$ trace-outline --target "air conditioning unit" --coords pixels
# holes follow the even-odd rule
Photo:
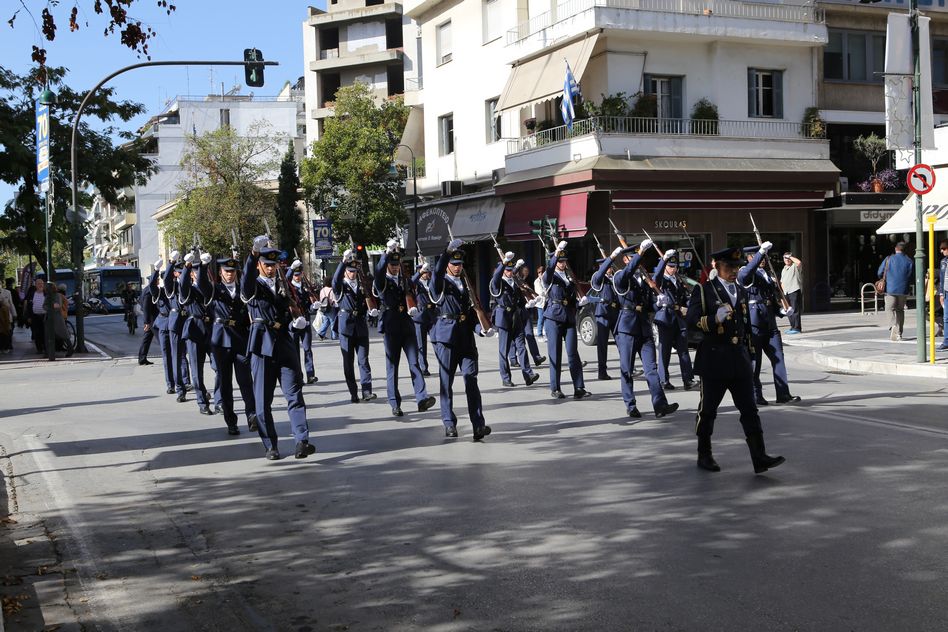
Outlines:
[[[506,174],[505,168],[500,168],[492,170],[492,175],[491,177],[492,185],[496,186],[500,180],[504,178]]]
[[[446,197],[460,195],[463,193],[463,181],[458,180],[441,181],[441,192],[442,196]]]

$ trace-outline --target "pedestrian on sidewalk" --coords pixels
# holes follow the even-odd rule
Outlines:
[[[12,350],[12,335],[16,320],[16,313],[11,292],[5,288],[0,288],[0,353],[5,354],[9,354]]]
[[[50,321],[49,325],[53,327],[54,339],[56,348],[63,347],[66,352],[66,357],[72,357],[74,349],[69,339],[65,323],[64,311],[65,301],[65,285],[61,294],[57,286],[53,282],[45,285],[44,307],[46,311],[50,316]]]
[[[45,303],[46,284],[44,278],[37,278],[34,282],[34,286],[28,290],[25,300],[25,317],[27,324],[31,330],[31,336],[38,354],[45,354],[45,316],[46,314]]]
[[[11,278],[5,279],[6,289],[10,292],[15,314],[14,326],[24,327],[25,325],[23,313],[23,298],[20,294],[19,290],[15,287],[15,279]]]
[[[801,318],[803,306],[802,285],[802,264],[801,260],[788,251],[783,254],[784,267],[781,272],[781,285],[793,311],[787,315],[790,326],[786,333],[791,334],[797,334],[802,332],[802,323]]]
[[[535,307],[537,311],[536,337],[545,338],[544,328],[546,299],[546,289],[543,283],[542,278],[545,272],[545,266],[541,265],[536,268],[536,277],[533,283],[535,292],[537,296],[535,303]]]
[[[877,271],[878,277],[885,282],[885,309],[889,314],[889,321],[890,341],[902,341],[905,308],[909,289],[914,271],[913,261],[903,252],[905,246],[904,242],[898,242],[895,247],[895,252],[884,259]]]
[[[938,350],[948,350],[948,310],[945,309],[946,295],[948,292],[948,241],[942,240],[939,247],[942,258],[940,262],[938,276],[936,280],[936,286],[938,295],[938,299],[942,310],[942,332],[944,339]]]
[[[322,314],[322,318],[317,333],[320,340],[324,340],[329,335],[332,340],[337,340],[338,336],[335,324],[338,314],[338,305],[335,294],[332,289],[332,284],[331,280],[328,276],[324,281],[324,286],[320,291],[318,296],[319,310]]]

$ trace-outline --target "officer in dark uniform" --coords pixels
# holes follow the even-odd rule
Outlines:
[[[272,414],[272,401],[277,379],[285,396],[290,424],[296,443],[295,458],[305,458],[316,451],[315,446],[309,443],[309,428],[306,417],[306,408],[302,392],[303,376],[300,364],[299,348],[289,331],[290,325],[304,318],[293,302],[283,279],[279,278],[278,265],[279,252],[265,235],[254,239],[252,250],[246,261],[240,284],[241,298],[247,305],[251,321],[248,345],[259,433],[267,451],[266,459],[279,460],[278,437]]]
[[[416,271],[410,280],[415,294],[418,311],[412,318],[414,323],[418,349],[419,366],[424,376],[431,376],[427,357],[428,341],[428,335],[433,324],[437,309],[431,301],[429,293],[429,284],[431,277],[430,265],[426,262],[416,266]]]
[[[801,398],[790,393],[781,336],[776,319],[777,310],[781,309],[781,316],[785,314],[778,305],[778,295],[775,282],[759,267],[773,245],[768,241],[758,246],[754,246],[743,249],[749,262],[738,271],[737,280],[746,290],[750,309],[754,370],[754,382],[755,400],[758,406],[765,406],[770,403],[763,396],[760,374],[763,354],[771,361],[776,393],[776,403],[781,404],[798,402]]]
[[[614,331],[618,317],[619,305],[613,282],[614,269],[611,264],[611,258],[601,258],[596,260],[596,264],[600,266],[591,278],[591,287],[599,293],[599,301],[595,307],[595,318],[597,330],[597,336],[596,340],[598,365],[598,380],[612,380],[607,370],[609,334]],[[608,260],[610,260],[609,266],[601,265]]]
[[[207,313],[211,319],[210,350],[216,366],[218,378],[215,390],[215,400],[219,401],[229,434],[239,435],[238,422],[233,399],[233,379],[236,378],[243,401],[249,432],[258,432],[253,383],[247,346],[250,323],[246,306],[239,296],[238,273],[240,264],[235,257],[217,259],[219,279],[215,284],[211,281],[208,264],[198,266],[197,284],[203,296],[207,297]]]
[[[668,250],[660,261],[654,275],[653,279],[659,291],[655,300],[655,316],[654,321],[658,330],[660,351],[658,367],[660,380],[664,390],[674,390],[674,386],[670,381],[669,369],[672,347],[677,351],[681,374],[685,390],[689,390],[695,386],[693,368],[688,348],[686,315],[691,289],[684,277],[678,275],[678,258],[675,250]]]
[[[700,386],[701,397],[696,420],[696,432],[698,439],[698,467],[715,473],[721,469],[712,455],[711,439],[718,408],[726,392],[730,391],[733,400],[740,413],[740,419],[750,451],[755,472],[760,473],[784,463],[785,459],[781,456],[773,457],[766,454],[760,418],[754,400],[751,352],[751,324],[747,293],[737,281],[737,273],[743,261],[741,248],[733,247],[712,253],[717,277],[693,289],[686,318],[689,327],[703,331],[703,339],[699,346],[695,360],[695,373],[701,377]]]
[[[182,334],[187,316],[179,302],[179,280],[184,266],[183,261],[179,261],[179,254],[176,250],[170,254],[170,261],[163,275],[163,291],[168,301],[169,311],[167,322],[173,359],[174,375],[174,383],[178,402],[186,402],[186,391],[190,389],[190,379],[185,379],[188,372],[188,361],[185,344]]]
[[[182,331],[182,338],[185,340],[193,386],[200,414],[212,415],[211,401],[204,382],[204,366],[209,352],[210,320],[207,309],[209,296],[205,296],[195,284],[198,270],[193,269],[209,265],[212,259],[209,253],[202,253],[199,260],[195,264],[195,253],[186,253],[184,260],[184,273],[179,279],[180,292],[179,303],[187,315]]]
[[[539,375],[531,369],[524,341],[524,325],[522,318],[526,302],[514,279],[515,269],[515,253],[507,252],[495,270],[489,285],[489,291],[495,302],[492,321],[499,334],[498,356],[500,373],[504,387],[515,387],[512,379],[509,360],[511,349],[515,350],[525,383],[527,387],[539,379]]]
[[[143,333],[141,342],[138,353],[138,359],[139,365],[150,365],[154,363],[147,359],[150,348],[156,329],[155,322],[158,317],[158,313],[157,306],[154,302],[150,289],[147,284],[141,294],[139,303],[142,309],[143,321]]]
[[[342,355],[344,375],[351,397],[352,403],[359,403],[359,399],[354,369],[354,359],[358,357],[363,402],[377,398],[372,389],[372,378],[368,355],[369,349],[369,332],[366,318],[367,312],[366,293],[367,289],[362,286],[359,273],[360,264],[352,250],[346,250],[343,256],[342,264],[337,267],[332,280],[332,290],[337,299],[338,315],[335,323]]]
[[[163,365],[167,394],[176,394],[175,370],[175,356],[171,342],[170,332],[168,328],[168,318],[170,314],[170,300],[159,284],[159,280],[163,281],[162,273],[164,265],[163,260],[159,259],[154,264],[155,268],[148,282],[148,291],[151,303],[155,311],[155,318],[152,325],[157,331],[159,346],[162,355]]]
[[[554,252],[544,273],[542,282],[547,291],[547,299],[544,311],[545,326],[550,364],[550,381],[551,395],[558,399],[566,398],[560,387],[563,345],[565,341],[567,359],[571,378],[574,388],[574,399],[581,399],[591,394],[585,389],[581,362],[577,348],[576,311],[578,305],[576,281],[567,275],[568,258],[566,254],[567,242],[561,241]]]
[[[394,416],[402,416],[401,397],[398,387],[398,370],[402,352],[404,352],[410,373],[419,412],[423,412],[434,406],[436,399],[427,394],[426,385],[419,365],[417,341],[412,317],[419,313],[417,305],[408,310],[406,303],[406,294],[408,290],[408,280],[402,275],[401,258],[396,240],[390,240],[377,268],[373,283],[373,292],[380,301],[382,308],[378,329],[382,335],[386,354],[386,368],[388,400]]]
[[[289,284],[289,288],[302,312],[307,325],[303,328],[291,328],[294,339],[303,350],[306,384],[314,384],[319,381],[315,374],[314,359],[312,348],[312,316],[316,310],[311,305],[318,300],[318,294],[310,284],[302,276],[302,262],[297,259],[292,262],[286,274],[286,278]]]
[[[613,276],[612,282],[619,307],[614,333],[620,356],[621,389],[628,416],[634,418],[640,418],[641,414],[637,407],[633,387],[633,374],[636,354],[641,359],[653,406],[657,419],[677,411],[678,403],[668,404],[658,376],[655,345],[649,315],[651,303],[651,291],[648,286],[640,282],[636,275],[643,255],[653,244],[647,239],[642,241],[636,254],[634,248],[616,248],[600,266],[599,273],[603,275],[619,256],[626,265]]]
[[[478,355],[475,339],[475,331],[478,321],[474,308],[471,290],[462,277],[464,254],[460,249],[463,242],[454,238],[436,263],[431,282],[431,297],[438,308],[438,316],[432,329],[432,339],[439,365],[440,381],[440,405],[446,437],[457,437],[457,417],[453,410],[453,381],[459,368],[464,382],[469,414],[473,428],[473,441],[479,441],[491,433],[491,427],[486,424],[483,414],[481,395],[478,384]],[[480,331],[481,335],[491,335],[490,331],[486,332]]]

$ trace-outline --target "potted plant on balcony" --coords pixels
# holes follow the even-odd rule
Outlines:
[[[711,135],[717,135],[719,132],[719,115],[717,106],[711,102],[708,98],[702,98],[693,105],[691,113],[691,127],[692,134]]]
[[[657,98],[655,94],[639,92],[633,95],[634,100],[633,104],[629,112],[629,116],[633,119],[631,125],[633,133],[653,133],[657,132],[658,125],[657,118],[658,111]]]
[[[822,118],[818,107],[813,106],[806,108],[802,121],[802,127],[801,131],[804,138],[817,139],[825,138],[826,134],[826,123]]]
[[[859,136],[853,141],[853,145],[857,152],[863,156],[870,162],[871,168],[871,174],[867,180],[870,184],[870,187],[873,192],[881,192],[885,190],[885,184],[878,179],[878,164],[887,151],[885,139],[878,136],[873,132],[868,136]]]
[[[624,119],[630,116],[629,97],[625,92],[609,95],[601,94],[601,100],[598,104],[592,101],[585,103],[585,110],[589,117],[598,117],[598,129],[604,133],[625,131]]]
[[[861,182],[857,185],[861,191],[866,192],[880,193],[889,190],[897,188],[899,184],[900,180],[896,171],[890,168],[886,168],[877,172],[874,177]]]

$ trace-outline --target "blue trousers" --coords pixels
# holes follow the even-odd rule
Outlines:
[[[429,365],[427,357],[428,339],[428,333],[431,328],[429,324],[414,322],[414,326],[418,351],[418,358],[419,368],[424,372],[429,372]]]
[[[413,331],[407,331],[391,332],[387,331],[382,335],[386,354],[386,374],[388,401],[393,408],[401,405],[401,396],[398,387],[398,371],[402,352],[404,352],[411,376],[416,401],[420,401],[428,397],[423,375],[419,366],[417,342]]]
[[[944,338],[942,344],[943,347],[948,347],[948,299],[944,302],[946,303],[943,309],[943,330]]]
[[[174,385],[178,394],[182,394],[186,392],[186,385],[190,384],[188,361],[188,357],[185,342],[181,336],[173,331],[169,331],[171,352],[174,357],[172,364],[174,368]]]
[[[338,313],[338,308],[328,308],[326,312],[323,312],[323,319],[317,332],[317,335],[324,339],[329,332],[331,339],[336,340],[338,336],[334,326]]]
[[[544,312],[544,308],[538,307],[536,309],[538,314],[537,321],[537,326],[536,330],[538,333],[544,333],[545,331],[544,327],[545,319]]]
[[[222,406],[225,423],[229,426],[237,426],[238,418],[235,410],[233,394],[233,378],[236,378],[243,402],[245,414],[249,422],[250,414],[256,414],[253,382],[250,365],[250,358],[245,354],[245,350],[212,346],[211,351],[217,367],[218,380],[214,399]]]
[[[756,397],[763,398],[762,385],[760,378],[762,355],[766,354],[771,363],[777,399],[786,399],[791,397],[788,381],[781,336],[779,331],[774,331],[768,336],[752,336],[752,344],[754,348],[754,390]]]
[[[174,364],[174,356],[170,333],[167,328],[161,328],[157,330],[159,346],[162,356],[163,366],[167,389],[176,388],[176,384]]]
[[[221,406],[220,393],[220,383],[221,379],[217,364],[217,360],[211,348],[210,350],[210,344],[208,341],[208,356],[211,367],[214,372],[215,376],[214,386],[212,394],[213,404],[216,406]],[[248,372],[249,370],[249,363],[248,365]]]
[[[525,337],[522,326],[512,330],[498,329],[498,351],[500,375],[505,382],[512,381],[510,366],[510,356],[514,355],[519,363],[524,379],[533,376],[534,372],[531,368],[526,350]]]
[[[689,382],[694,380],[693,368],[688,348],[686,331],[676,327],[671,327],[657,323],[660,351],[659,376],[662,383],[669,382],[669,367],[673,347],[678,355],[682,381]]]
[[[210,404],[204,381],[204,367],[208,352],[207,345],[202,341],[198,341],[186,340],[186,345],[194,391],[198,406],[206,406]]]
[[[712,436],[718,408],[726,392],[730,391],[734,403],[740,414],[740,422],[746,436],[762,432],[760,420],[754,397],[753,387],[750,376],[742,375],[726,380],[715,379],[704,374],[700,383],[700,398],[698,410],[696,417],[696,436],[710,438]]]
[[[297,346],[302,347],[307,379],[315,376],[314,361],[312,347],[312,328],[307,319],[307,327],[302,330],[291,328],[293,339]]]
[[[352,397],[356,397],[358,393],[355,377],[354,360],[358,356],[362,394],[372,393],[372,383],[371,370],[368,357],[369,349],[369,340],[368,336],[362,337],[348,336],[342,333],[339,337],[345,380]]]
[[[575,389],[584,387],[584,383],[581,360],[578,353],[576,324],[569,325],[548,319],[545,320],[545,327],[550,365],[550,387],[551,391],[561,390],[560,385],[560,380],[562,365],[562,347],[565,339],[566,353],[571,380]]]
[[[287,404],[287,410],[293,435],[297,442],[309,440],[309,429],[306,417],[306,408],[302,392],[303,377],[299,357],[299,347],[288,334],[279,334],[271,356],[267,357],[252,353],[250,359],[254,397],[260,437],[267,450],[276,449],[278,444],[278,438],[272,414],[272,406],[275,388],[278,379]]]
[[[656,351],[653,337],[644,337],[620,332],[616,336],[616,343],[619,350],[622,394],[627,410],[631,410],[637,403],[634,395],[632,374],[635,367],[635,359],[636,355],[640,356],[653,407],[654,408],[668,404],[660,382],[656,360]]]
[[[539,364],[538,360],[541,356],[534,332],[532,322],[529,318],[524,322],[523,332],[523,336],[516,336],[508,354],[509,362],[513,363],[515,360],[519,363],[518,346],[525,344],[527,349],[535,364]]]
[[[597,349],[598,371],[600,375],[607,373],[608,349],[609,337],[611,333],[615,328],[615,319],[611,321],[604,318],[597,317],[595,320],[597,329],[597,337],[596,341]]]
[[[473,428],[477,429],[483,427],[486,423],[483,415],[481,395],[477,379],[478,371],[478,354],[473,341],[463,347],[457,347],[436,342],[434,344],[435,352],[439,365],[440,387],[440,405],[443,424],[448,428],[456,426],[457,422],[457,417],[454,412],[453,389],[454,378],[459,368],[464,382],[468,411]]]

